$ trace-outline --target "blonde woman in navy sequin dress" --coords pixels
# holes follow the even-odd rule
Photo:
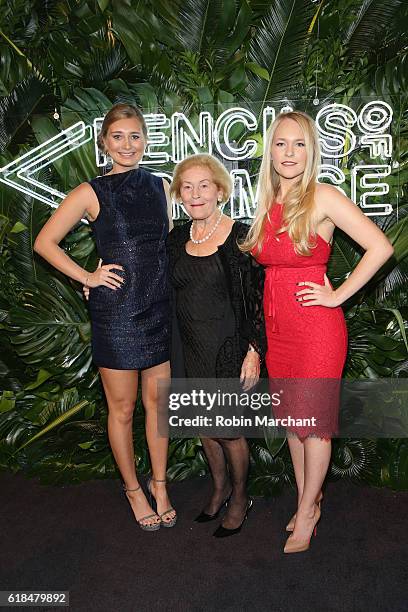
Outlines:
[[[99,368],[109,408],[108,431],[111,447],[122,476],[126,493],[137,521],[142,529],[152,531],[162,526],[171,527],[176,523],[176,511],[171,507],[166,488],[166,472],[168,440],[157,435],[157,380],[170,378],[169,355],[169,298],[167,260],[165,243],[171,221],[167,182],[138,167],[147,141],[147,131],[143,116],[137,108],[126,104],[118,104],[109,111],[104,120],[99,138],[99,146],[114,161],[111,173],[80,185],[69,194],[38,235],[33,249],[57,269],[90,289],[89,301],[92,326],[92,348],[94,362]],[[148,488],[158,504],[154,512],[139,484],[135,469],[132,430],[133,414],[138,391],[139,370],[141,374],[143,403],[146,414],[146,433],[153,474]],[[88,218],[93,231],[102,265],[91,274],[77,264],[58,246],[62,239],[84,217]]]

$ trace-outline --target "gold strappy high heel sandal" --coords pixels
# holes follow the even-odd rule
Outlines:
[[[166,516],[173,512],[176,512],[174,508],[170,506],[170,508],[158,515],[160,519],[160,526],[167,528],[174,527],[177,521],[177,514],[169,520],[163,520]],[[150,502],[153,508],[153,500],[156,506],[157,511],[157,503],[155,499],[151,490],[151,481],[158,482],[166,482],[166,480],[161,480],[153,478],[155,477],[150,477],[147,486],[150,496]]]
[[[142,530],[149,531],[155,531],[159,529],[161,525],[161,520],[158,522],[150,524],[147,524],[143,522],[154,517],[160,518],[157,513],[153,513],[138,519],[135,517],[137,523]],[[141,485],[134,489],[128,489],[124,484],[123,486],[124,492],[130,504],[131,504],[131,500],[127,494],[129,492],[135,492],[141,489]]]

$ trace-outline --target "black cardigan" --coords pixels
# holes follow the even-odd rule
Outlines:
[[[229,235],[224,243],[218,247],[218,251],[226,279],[230,298],[235,317],[235,332],[233,336],[227,338],[219,348],[216,361],[216,372],[217,378],[226,378],[239,376],[243,360],[250,344],[254,347],[263,361],[265,357],[266,349],[266,339],[263,310],[263,299],[264,269],[249,254],[241,253],[236,242],[241,242],[247,236],[248,226],[236,220]],[[169,235],[167,241],[169,259],[170,279],[175,265],[189,239],[189,233],[191,222],[174,227]],[[176,316],[175,299],[175,291],[173,290],[172,342],[171,353],[171,360],[172,378],[185,378],[181,338]]]

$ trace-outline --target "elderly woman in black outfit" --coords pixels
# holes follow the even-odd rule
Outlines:
[[[263,269],[249,256],[239,250],[238,243],[246,237],[248,226],[224,215],[218,206],[230,197],[232,185],[230,177],[221,163],[209,154],[192,155],[176,166],[171,189],[172,195],[183,204],[192,221],[174,228],[168,238],[170,281],[174,289],[177,329],[173,330],[173,338],[181,340],[184,365],[184,375],[188,378],[240,378],[245,390],[258,382],[261,362],[265,352],[265,338],[262,303],[263,283]],[[222,522],[213,535],[217,537],[225,537],[239,532],[252,504],[247,495],[246,487],[249,459],[247,439],[240,437],[235,439],[201,438],[213,479],[213,491],[211,497],[196,521],[205,522],[215,519],[223,506],[227,504],[227,510]],[[182,375],[172,365],[172,376]]]

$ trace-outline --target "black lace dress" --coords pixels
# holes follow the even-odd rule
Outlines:
[[[219,348],[230,335],[234,333],[235,326],[234,315],[230,300],[225,276],[218,252],[208,256],[197,257],[190,255],[184,250],[174,266],[172,277],[172,284],[175,289],[176,301],[176,314],[183,346],[186,376],[190,378],[197,378],[216,377],[216,359]]]
[[[226,378],[239,377],[243,360],[250,344],[256,349],[263,361],[266,350],[266,341],[262,301],[264,276],[263,268],[251,256],[241,252],[236,244],[246,236],[248,226],[236,220],[224,244],[220,245],[217,252],[209,256],[195,257],[186,253],[185,246],[189,239],[190,223],[175,227],[169,234],[167,244],[168,248],[170,280],[173,290],[173,308],[171,354],[172,378],[190,377],[205,378],[209,377]]]

